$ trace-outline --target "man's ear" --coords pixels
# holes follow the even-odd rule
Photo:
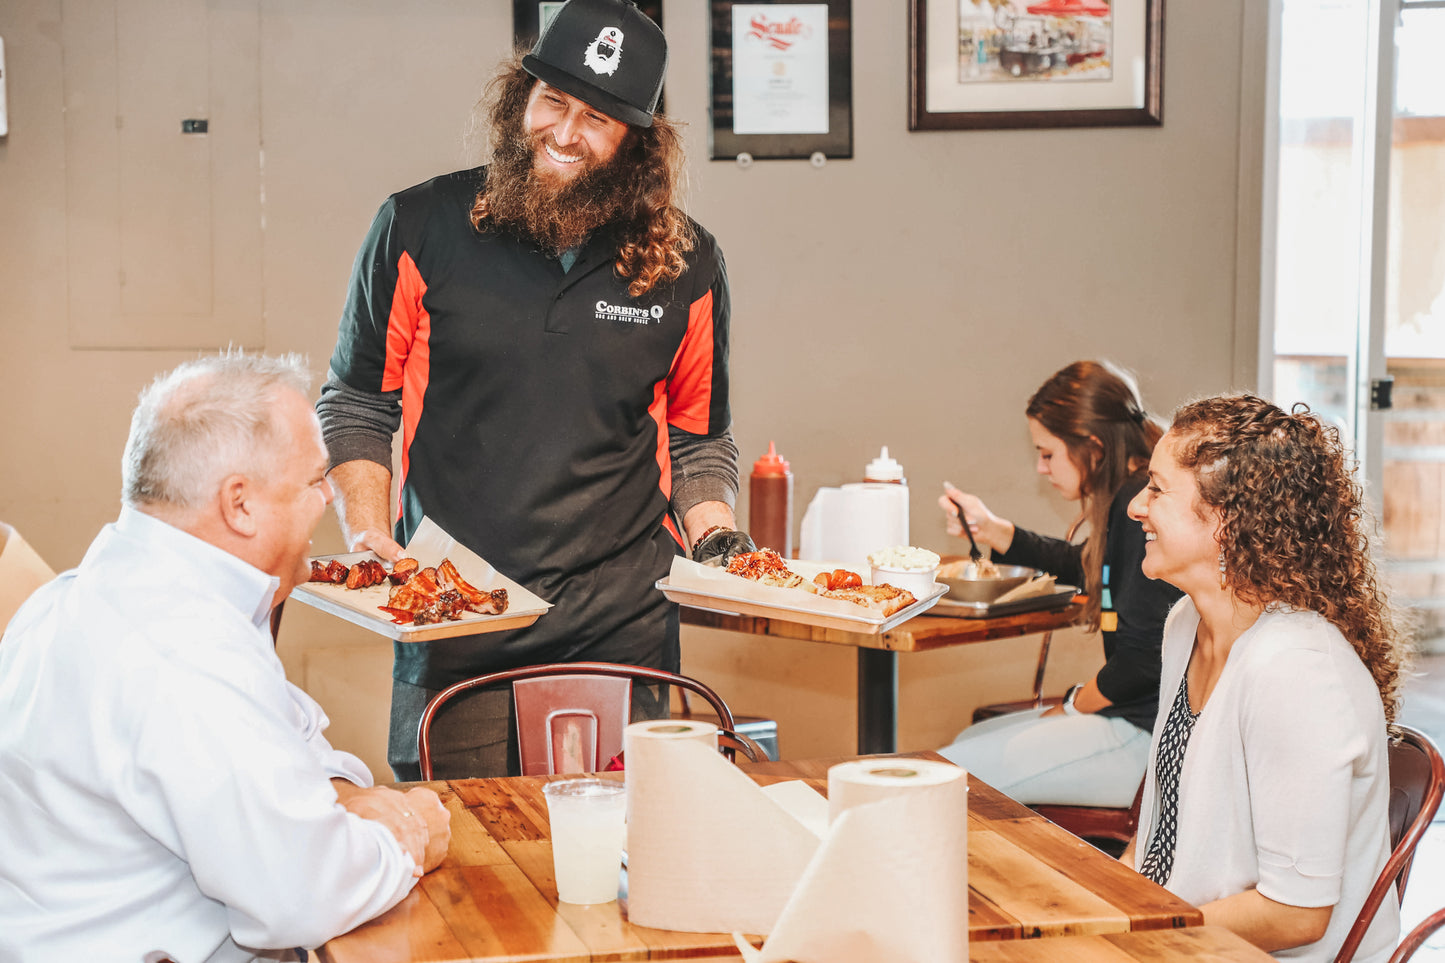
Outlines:
[[[254,536],[258,531],[257,520],[252,510],[251,499],[253,492],[253,485],[245,475],[233,474],[223,479],[218,496],[220,511],[226,526],[237,535],[248,538]]]

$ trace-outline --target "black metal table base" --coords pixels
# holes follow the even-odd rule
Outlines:
[[[857,678],[858,698],[857,745],[859,754],[895,753],[897,749],[898,655],[895,651],[860,647],[857,651]]]

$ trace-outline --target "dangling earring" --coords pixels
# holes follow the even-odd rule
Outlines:
[[[1222,550],[1219,554],[1219,587],[1222,590],[1227,588],[1227,569],[1225,556]]]

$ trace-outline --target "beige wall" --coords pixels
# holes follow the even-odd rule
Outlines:
[[[690,125],[692,212],[721,239],[734,289],[734,419],[746,464],[775,440],[795,471],[799,514],[816,488],[855,479],[883,443],[905,466],[912,484],[913,542],[950,551],[932,500],[945,476],[1025,525],[1062,531],[1071,513],[1033,477],[1021,405],[1043,377],[1074,358],[1107,355],[1140,371],[1147,398],[1157,409],[1252,378],[1257,290],[1259,40],[1243,0],[1168,7],[1164,127],[1153,129],[916,133],[906,131],[906,5],[854,2],[854,157],[816,170],[802,162],[761,162],[748,169],[706,159],[707,19],[701,0],[669,0],[664,11],[672,52],[668,107]],[[325,366],[352,256],[372,213],[386,193],[468,162],[462,145],[471,107],[510,34],[510,4],[499,0],[429,0],[404,6],[379,0],[194,0],[211,17],[210,55],[252,62],[261,153],[218,149],[237,81],[214,73],[184,108],[212,118],[211,171],[256,168],[262,192],[258,268],[213,258],[218,290],[243,269],[258,274],[264,349],[305,351],[318,374]],[[0,7],[9,89],[10,135],[0,143],[0,326],[6,341],[7,417],[0,421],[0,519],[13,523],[56,568],[74,566],[96,530],[116,513],[120,450],[137,388],[193,351],[73,349],[71,308],[96,269],[75,253],[95,226],[74,199],[114,174],[67,133],[66,107],[80,114],[76,58],[115,21],[106,1],[10,0]],[[779,717],[788,755],[846,753],[853,744],[853,652],[818,645],[686,632],[683,668],[715,683],[739,710]],[[390,650],[376,638],[292,605],[280,645],[291,675],[329,707],[335,741],[381,765]],[[962,727],[974,703],[1023,694],[1035,643],[1015,641],[902,657],[902,749],[931,747]],[[1093,640],[1068,635],[1050,677],[1054,689],[1076,679],[1099,659]],[[125,109],[154,108],[161,94],[131,85]],[[315,542],[321,551],[340,547],[329,519]],[[145,47],[145,63],[168,57],[173,44]],[[166,245],[128,237],[129,256]]]

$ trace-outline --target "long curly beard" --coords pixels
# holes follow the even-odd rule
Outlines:
[[[495,129],[493,156],[488,169],[484,198],[485,218],[492,225],[533,241],[553,257],[582,244],[598,228],[618,218],[627,207],[632,191],[628,172],[617,162],[625,152],[621,149],[607,162],[600,162],[590,154],[576,163],[585,167],[569,181],[535,164],[535,154],[542,149],[546,134],[534,135],[525,130],[520,113],[507,119]],[[567,147],[566,154],[586,149],[585,143]]]

